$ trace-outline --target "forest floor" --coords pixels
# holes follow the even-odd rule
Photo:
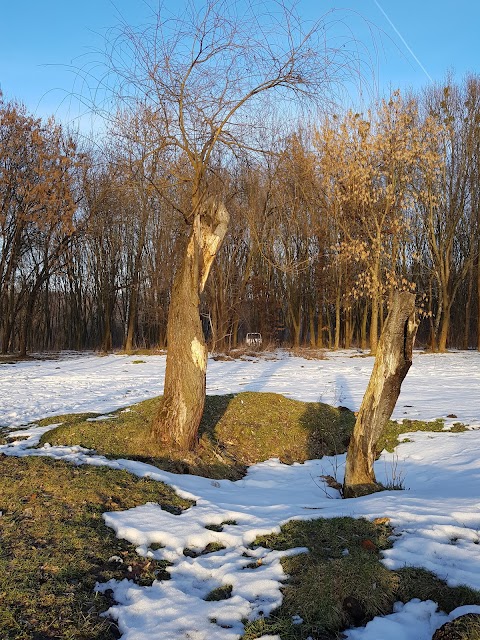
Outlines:
[[[0,365],[0,626],[4,640],[63,638],[165,640],[314,639],[343,637],[355,640],[428,640],[443,622],[468,610],[480,612],[480,393],[480,353],[416,354],[383,444],[385,449],[376,464],[377,478],[392,490],[352,500],[342,500],[333,480],[342,483],[346,445],[374,360],[358,352],[326,353],[326,359],[305,359],[284,351],[209,362],[206,409],[198,451],[185,459],[162,450],[149,440],[148,425],[162,391],[165,356],[105,356],[66,354],[54,360],[30,360]]]

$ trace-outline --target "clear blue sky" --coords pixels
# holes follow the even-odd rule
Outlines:
[[[30,111],[42,117],[54,113],[61,120],[66,120],[77,112],[68,99],[75,77],[67,69],[70,65],[81,66],[86,54],[93,49],[101,49],[105,31],[118,23],[120,15],[131,24],[143,23],[150,12],[147,3],[140,0],[3,0],[0,16],[0,85],[7,99],[15,98],[25,103]],[[440,82],[450,68],[459,80],[467,72],[480,72],[480,0],[467,0],[346,0],[340,4],[327,0],[300,0],[298,10],[307,19],[317,18],[332,8],[342,10],[338,17],[343,16],[344,24],[359,41],[365,42],[377,67],[376,81],[380,91],[385,92],[392,88],[418,88],[429,82],[429,77]],[[184,0],[167,0],[173,7]]]

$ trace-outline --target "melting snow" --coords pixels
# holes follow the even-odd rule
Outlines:
[[[243,632],[242,620],[266,615],[281,602],[280,585],[285,578],[279,560],[286,553],[248,547],[258,534],[276,531],[291,518],[333,517],[340,516],[389,517],[397,535],[392,548],[383,553],[386,567],[419,566],[429,569],[452,585],[465,584],[480,590],[480,431],[405,434],[394,455],[385,452],[375,465],[378,480],[388,481],[400,470],[407,490],[387,492],[353,500],[338,500],[338,492],[323,485],[318,477],[336,470],[340,480],[345,460],[344,455],[287,466],[274,459],[252,466],[244,478],[234,482],[171,474],[137,461],[109,460],[78,446],[31,448],[51,426],[13,430],[0,452],[10,455],[47,455],[79,464],[107,465],[171,484],[181,496],[195,500],[195,506],[175,516],[150,503],[124,512],[105,513],[105,521],[119,536],[135,544],[139,555],[172,561],[171,581],[155,581],[151,587],[141,587],[128,580],[99,585],[99,589],[113,588],[116,603],[109,612],[117,620],[125,640],[237,640]],[[0,368],[0,424],[14,428],[42,417],[82,411],[108,412],[162,392],[165,356],[145,357],[146,362],[132,367],[131,356],[96,357],[91,355],[43,362],[28,362]],[[275,359],[209,363],[207,392],[221,394],[250,390],[273,391],[304,400],[317,400],[358,409],[373,363],[373,357],[351,358],[352,352],[339,352],[322,361],[290,357],[280,352]],[[416,354],[393,417],[426,419],[445,418],[448,425],[456,421],[480,428],[480,353],[462,352],[442,355]],[[352,640],[429,640],[434,630],[449,619],[466,612],[464,607],[448,615],[436,611],[436,603],[415,601],[397,605],[393,614],[371,621],[365,628],[350,630],[346,636]],[[231,585],[232,597],[219,601],[204,601],[207,594],[217,587]],[[226,548],[201,554],[211,542]],[[185,547],[199,553],[198,557],[184,557]],[[227,522],[220,532],[205,528]],[[469,607],[467,611],[480,611],[480,607]],[[287,553],[301,553],[306,550],[296,549]]]

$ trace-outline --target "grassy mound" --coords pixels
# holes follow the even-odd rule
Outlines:
[[[137,478],[126,472],[94,467],[77,467],[48,459],[34,457],[18,458],[0,456],[0,633],[2,640],[16,640],[58,638],[69,640],[111,640],[120,637],[112,621],[99,616],[111,605],[107,596],[94,592],[95,582],[127,578],[149,585],[155,577],[166,577],[165,563],[148,561],[138,556],[133,546],[116,538],[114,532],[104,525],[102,512],[126,509],[149,501],[159,503],[166,509],[184,509],[190,504],[181,499],[167,486],[151,480]],[[121,558],[122,562],[108,560],[113,556]]]
[[[80,444],[103,455],[141,459],[171,471],[188,472],[215,478],[223,477],[238,478],[244,473],[245,466],[272,457],[277,457],[288,463],[344,452],[353,428],[354,414],[348,410],[335,408],[321,403],[306,403],[286,398],[278,394],[248,392],[232,395],[207,397],[204,415],[200,429],[200,440],[195,452],[186,455],[167,450],[150,438],[150,423],[161,402],[160,398],[145,401],[116,412],[107,420],[91,421],[92,415],[60,416],[41,421],[41,426],[62,421],[62,425],[44,435],[41,443],[68,445]]]
[[[40,444],[81,445],[105,456],[131,458],[149,462],[165,470],[182,473],[192,473],[208,477],[237,479],[244,474],[246,466],[275,456],[285,463],[299,462],[323,456],[345,453],[355,421],[354,413],[344,408],[335,408],[322,403],[308,403],[290,399],[275,393],[247,392],[234,395],[208,396],[200,429],[200,439],[196,450],[190,453],[170,451],[150,438],[150,425],[161,402],[161,398],[151,399],[114,412],[105,420],[96,420],[99,414],[74,414],[49,418],[38,422],[42,426],[62,422],[60,426],[43,435]],[[445,421],[437,420],[432,422],[405,420],[401,423],[390,421],[378,444],[378,451],[394,449],[401,434],[412,431],[443,431]],[[463,425],[457,424],[453,430],[458,431],[466,430]]]

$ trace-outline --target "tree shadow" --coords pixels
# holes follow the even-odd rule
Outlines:
[[[308,404],[301,418],[301,422],[308,434],[308,448],[309,458],[316,459],[326,456],[332,456],[345,453],[348,446],[355,422],[355,414],[346,407],[335,407],[319,402]]]
[[[335,378],[336,397],[337,397],[339,406],[348,408],[349,410],[353,411],[355,406],[355,399],[352,392],[348,381],[346,377],[341,374],[337,374]]]
[[[223,479],[238,480],[245,475],[247,468],[245,463],[235,458],[231,451],[227,452],[225,444],[216,436],[216,427],[221,421],[235,395],[227,394],[228,395],[206,396],[204,412],[199,428],[197,445],[193,451],[170,450],[167,455],[155,456],[135,456],[136,460],[152,464],[162,469],[173,473],[195,475],[216,479]]]

